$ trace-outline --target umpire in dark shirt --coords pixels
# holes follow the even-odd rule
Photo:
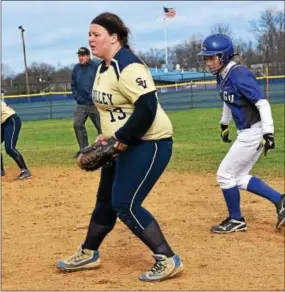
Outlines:
[[[83,47],[79,48],[77,53],[78,55],[79,63],[75,65],[72,74],[72,84],[71,84],[73,96],[77,103],[76,109],[74,113],[74,129],[75,133],[79,146],[79,151],[75,154],[74,159],[79,155],[81,149],[89,145],[88,138],[85,123],[88,117],[89,117],[97,129],[98,135],[101,134],[101,130],[99,113],[97,109],[94,105],[92,101],[92,89],[95,76],[98,67],[98,63],[90,59],[90,52],[88,48]]]

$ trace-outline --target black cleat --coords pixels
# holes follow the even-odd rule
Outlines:
[[[77,151],[73,157],[75,159],[79,157],[77,156],[79,156],[81,152],[79,150],[78,153]]]
[[[285,193],[277,204],[276,202],[277,219],[276,228],[279,229],[283,226],[285,226]]]
[[[20,174],[16,177],[16,180],[21,180],[28,179],[32,178],[32,176],[29,170],[27,169],[23,170],[22,170]]]
[[[219,233],[223,234],[228,233],[245,231],[247,230],[247,226],[245,221],[244,218],[239,219],[239,220],[228,218],[227,218],[218,225],[212,226],[210,230],[215,233]]]
[[[5,170],[1,170],[1,176],[5,176]]]

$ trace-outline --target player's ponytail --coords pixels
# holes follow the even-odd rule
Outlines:
[[[130,50],[131,50],[131,48],[129,44],[129,30],[130,29],[126,28],[127,30],[126,34],[121,38],[121,42],[122,46]]]
[[[91,24],[97,24],[103,27],[107,30],[110,35],[114,33],[118,35],[118,39],[122,46],[130,50],[131,50],[131,48],[129,44],[129,37],[130,31],[129,29],[120,18],[115,14],[107,12],[106,12],[99,15],[95,18],[92,20]]]

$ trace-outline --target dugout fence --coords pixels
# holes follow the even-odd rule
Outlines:
[[[67,92],[54,92],[26,95],[8,95],[3,98],[7,104],[12,106],[17,112],[21,116],[22,120],[40,120],[66,118],[72,117],[76,104],[71,94],[68,90]],[[158,96],[160,102],[163,108],[167,111],[202,108],[206,108],[221,107],[222,103],[218,94],[216,87],[216,81],[192,81],[185,83],[157,86]],[[285,80],[285,75],[281,76],[270,76],[257,78],[258,82],[263,90],[266,96],[272,104],[284,104]]]

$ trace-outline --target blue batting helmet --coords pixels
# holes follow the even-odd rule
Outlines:
[[[229,62],[232,57],[235,56],[234,51],[233,45],[231,40],[227,35],[221,34],[214,34],[205,38],[203,42],[202,41],[201,49],[200,53],[196,54],[199,56],[219,56],[221,61],[222,61],[223,66],[226,66]]]

